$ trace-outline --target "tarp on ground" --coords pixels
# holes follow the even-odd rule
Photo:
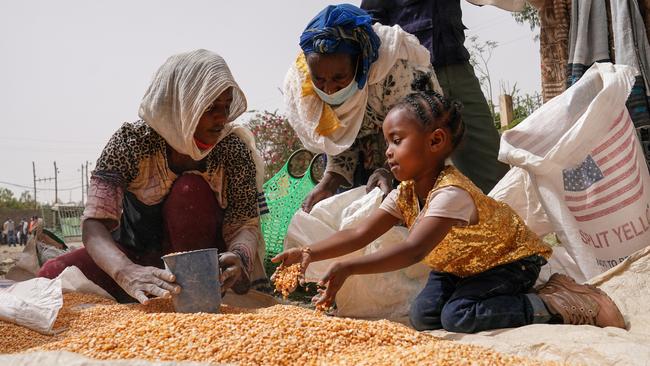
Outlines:
[[[604,328],[589,326],[538,324],[516,328],[488,331],[475,334],[462,334],[443,331],[432,331],[427,333],[446,339],[489,347],[501,352],[547,360],[559,361],[573,364],[596,365],[650,365],[650,246],[633,254],[622,263],[588,282],[604,290],[616,302],[625,318],[628,330],[610,327]]]

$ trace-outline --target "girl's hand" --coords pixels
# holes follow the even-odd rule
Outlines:
[[[175,277],[171,272],[159,268],[148,266],[142,266],[135,264],[130,264],[119,270],[115,276],[115,280],[122,289],[128,294],[144,305],[149,304],[149,298],[147,295],[164,298],[171,298],[172,293],[176,294],[180,292],[180,286],[173,284]]]
[[[302,248],[295,248],[289,249],[280,253],[270,260],[274,263],[283,262],[279,268],[287,267],[297,263],[300,263],[299,283],[301,286],[305,284],[304,275],[306,270],[308,266],[311,262],[311,250],[307,247]],[[271,281],[274,281],[275,272],[271,277]]]
[[[326,286],[326,290],[319,290],[320,294],[314,297],[315,305],[321,308],[327,308],[331,307],[335,300],[336,295],[346,280],[351,274],[348,267],[344,264],[340,262],[336,262],[331,265],[326,273],[319,283],[319,286]]]

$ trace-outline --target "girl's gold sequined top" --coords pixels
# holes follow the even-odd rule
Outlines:
[[[522,219],[506,204],[495,200],[487,196],[466,177],[452,166],[447,166],[440,174],[426,201],[425,207],[421,212],[426,212],[432,193],[441,188],[449,186],[455,186],[466,190],[472,198],[478,211],[478,223],[464,227],[454,227],[446,236],[422,261],[434,270],[453,274],[462,277],[466,277],[480,273],[497,266],[513,262],[528,256],[538,254],[548,259],[553,250],[541,241],[538,236],[527,227]],[[409,230],[420,220],[420,211],[413,180],[400,183],[397,205]]]

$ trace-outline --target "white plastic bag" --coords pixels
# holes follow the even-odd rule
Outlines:
[[[15,283],[11,286],[0,288],[0,320],[14,323],[45,334],[50,334],[59,311],[63,304],[63,292],[79,292],[95,294],[106,298],[113,299],[106,291],[86,278],[76,266],[67,267],[56,279],[37,278]]]
[[[537,210],[534,202],[523,203],[503,197],[503,201],[510,204],[534,227],[536,218],[544,221],[544,211],[567,252],[577,265],[576,280],[583,281],[613,267],[629,255],[650,244],[650,179],[643,154],[625,104],[634,81],[634,70],[628,66],[596,63],[592,66],[576,84],[544,105],[516,127],[503,133],[498,160],[523,169],[527,173],[508,184],[524,184],[528,191],[521,200],[537,197],[544,210]]]
[[[22,282],[18,282],[11,286],[6,288],[0,289],[0,320],[11,322],[37,331],[42,333],[46,333],[50,332],[63,302],[61,287],[61,281],[42,278],[35,278]]]
[[[349,277],[336,296],[337,315],[342,316],[402,320],[407,316],[411,302],[424,286],[430,269],[421,262],[401,270],[371,275],[357,275]],[[289,226],[284,245],[285,249],[301,246],[308,246],[340,230],[346,229],[358,224],[380,205],[382,198],[382,192],[378,187],[366,195],[364,187],[360,187],[318,202],[309,215],[300,209],[294,216]],[[378,239],[364,248],[343,257],[313,263],[309,265],[305,275],[307,281],[316,282],[322,278],[331,263],[346,258],[369,254],[402,243],[409,233],[404,227],[394,227]]]

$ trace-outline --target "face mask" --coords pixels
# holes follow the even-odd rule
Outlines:
[[[332,94],[328,94],[318,88],[312,83],[314,90],[323,102],[332,105],[340,105],[342,104],[359,90],[358,88],[358,84],[354,78],[353,78],[349,85],[342,89]]]

